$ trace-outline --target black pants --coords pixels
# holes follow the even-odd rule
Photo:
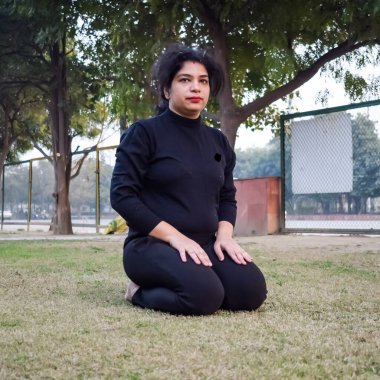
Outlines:
[[[212,267],[195,264],[189,256],[186,263],[181,261],[179,253],[168,244],[152,237],[145,237],[132,240],[124,247],[124,268],[128,277],[141,287],[133,296],[132,303],[142,307],[175,314],[192,315],[204,315],[213,313],[219,309],[234,310],[255,310],[265,301],[267,292],[264,276],[255,264],[240,265],[235,263],[225,253],[225,259],[220,262],[213,249],[214,239],[201,246],[208,255],[213,265]]]

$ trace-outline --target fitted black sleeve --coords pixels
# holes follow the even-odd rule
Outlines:
[[[233,171],[235,166],[236,160],[236,156],[227,139],[223,134],[223,141],[224,149],[226,157],[226,166],[224,172],[224,183],[220,193],[219,209],[218,214],[219,221],[226,221],[230,222],[233,226],[235,225],[237,209],[235,196],[236,190],[233,179]]]
[[[142,124],[136,123],[131,126],[123,138],[116,152],[116,161],[111,182],[111,190],[110,194],[111,204],[114,210],[118,212],[127,222],[130,227],[146,236],[161,220],[155,213],[150,210],[140,197],[143,185],[144,177],[148,169],[150,158],[152,154],[152,143]]]

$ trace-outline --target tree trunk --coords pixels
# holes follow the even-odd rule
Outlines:
[[[53,195],[55,199],[55,211],[53,219],[53,233],[58,235],[62,235],[73,234],[71,216],[71,211],[69,197],[69,181],[66,177],[67,169],[67,165],[61,160],[57,160],[54,162],[55,180],[55,191]]]
[[[367,198],[368,197],[364,196],[360,198],[360,213],[362,214],[366,214],[367,212]]]
[[[4,165],[4,164],[10,151],[12,146],[16,140],[15,136],[11,134],[12,128],[12,123],[10,115],[9,110],[6,104],[3,104],[4,117],[4,121],[2,135],[2,145],[0,148],[0,186],[1,188]]]
[[[8,137],[7,124],[6,126],[7,121],[5,121],[4,129],[3,134],[2,144],[0,154],[0,185],[2,182],[2,178],[4,166],[4,164],[10,150],[9,138]]]
[[[219,117],[221,124],[221,130],[227,138],[232,148],[234,148],[238,129],[243,120],[240,109],[235,104],[232,95],[232,89],[229,76],[227,61],[227,47],[220,43],[221,46],[215,48],[215,58],[220,64],[223,73],[225,84],[218,98],[219,108]]]
[[[127,123],[127,119],[126,115],[122,115],[121,117],[120,115],[119,122],[120,135],[121,135],[126,131],[128,127]]]
[[[360,196],[356,196],[356,195],[352,197],[352,198],[354,202],[354,214],[360,214]]]
[[[233,111],[231,112],[221,112],[221,118],[220,116],[221,124],[221,129],[227,138],[232,148],[234,148],[236,140],[237,132],[240,125],[240,119],[235,116]]]
[[[49,111],[52,140],[53,160],[53,164],[55,176],[55,190],[53,194],[55,202],[55,210],[52,229],[54,234],[62,235],[73,234],[69,196],[72,156],[71,151],[71,140],[69,128],[69,115],[67,107],[67,89],[66,72],[65,37],[60,41],[54,43],[50,52],[52,68],[54,76],[50,90],[51,99]]]
[[[1,151],[0,154],[0,199],[2,199],[2,181],[4,169],[4,164],[7,156],[9,152],[9,148],[8,151],[4,150]],[[3,150],[4,147],[4,143],[2,148]]]
[[[233,149],[235,145],[236,136],[239,126],[244,120],[240,110],[236,105],[233,98],[233,94],[231,80],[229,65],[229,61],[227,39],[221,24],[220,20],[216,18],[214,13],[210,6],[205,2],[200,1],[195,4],[200,17],[205,23],[208,26],[210,34],[214,42],[214,57],[220,66],[224,80],[224,85],[218,98],[219,108],[219,117],[221,124],[221,130],[226,136]]]
[[[345,195],[344,194],[340,194],[338,197],[338,202],[337,213],[344,213],[344,199]]]

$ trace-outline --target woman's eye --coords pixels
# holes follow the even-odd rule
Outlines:
[[[209,81],[205,79],[200,81],[202,84],[208,84],[209,82]]]

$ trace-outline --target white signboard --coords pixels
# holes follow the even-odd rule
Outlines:
[[[346,113],[335,113],[322,116],[317,116],[312,119],[293,122],[291,132],[292,156],[292,190],[294,194],[334,193],[351,192],[353,185],[353,163],[352,132],[350,116]]]

